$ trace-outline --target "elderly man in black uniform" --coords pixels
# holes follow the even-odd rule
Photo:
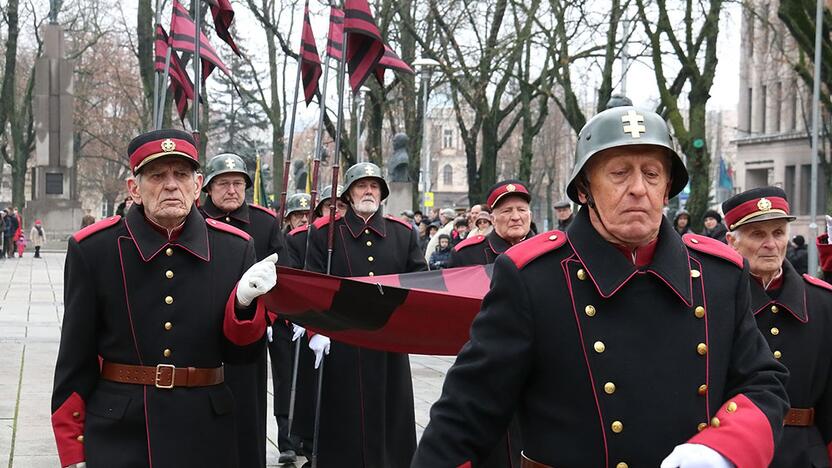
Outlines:
[[[232,394],[224,383],[223,364],[230,361],[251,361],[260,355],[265,328],[265,310],[255,299],[275,286],[275,254],[256,264],[254,244],[246,233],[220,222],[204,219],[194,205],[202,184],[196,147],[190,135],[179,130],[158,130],[138,136],[130,143],[128,152],[134,177],[128,180],[128,190],[136,203],[124,219],[114,216],[79,231],[69,240],[65,271],[65,310],[52,397],[52,422],[62,467],[85,464],[90,467],[133,466],[173,467],[238,466]]]
[[[763,468],[771,461],[788,403],[783,385],[788,373],[772,356],[749,311],[748,274],[741,257],[724,244],[699,235],[678,236],[662,214],[662,207],[688,183],[686,168],[675,151],[667,125],[659,115],[632,107],[618,107],[601,112],[588,122],[578,136],[577,162],[566,191],[574,202],[584,205],[567,232],[551,231],[527,240],[496,258],[490,291],[471,327],[470,338],[447,375],[442,396],[431,410],[431,419],[413,461],[412,467],[476,467],[491,449],[515,412],[523,435],[523,467],[726,467]]]
[[[306,193],[300,192],[291,195],[287,198],[286,205],[286,210],[284,219],[285,227],[287,233],[302,226],[306,226],[309,222],[310,204],[311,196]]]
[[[282,233],[277,224],[274,211],[245,201],[245,191],[253,185],[244,161],[237,154],[225,153],[212,158],[207,163],[206,173],[203,190],[208,196],[201,210],[204,217],[227,223],[247,233],[253,239],[256,257],[258,261],[274,253],[278,254],[278,264],[290,266]],[[255,363],[225,365],[225,380],[234,395],[239,466],[256,468],[266,466],[267,361],[265,340]],[[284,321],[271,326],[286,328],[285,335],[289,333]],[[284,447],[279,445],[280,450],[294,450],[293,446]]]
[[[521,242],[529,237],[532,217],[530,207],[531,197],[524,183],[514,180],[506,180],[496,184],[489,189],[487,203],[492,208],[493,230],[487,235],[479,235],[470,236],[455,246],[450,257],[450,267],[491,264],[495,261],[496,257],[513,245]]]
[[[786,416],[782,439],[776,449],[772,468],[829,467],[832,457],[832,334],[832,286],[822,280],[799,274],[785,257],[789,237],[789,222],[794,220],[784,191],[776,187],[762,187],[746,191],[727,200],[722,204],[726,222],[730,229],[726,237],[729,245],[749,261],[751,276],[751,308],[761,332],[768,342],[774,357],[787,366],[791,374],[786,387],[792,408]]]
[[[319,468],[403,468],[409,465],[416,445],[413,395],[408,355],[363,349],[334,342],[327,360],[321,403],[319,451]],[[418,244],[416,233],[410,224],[391,216],[382,216],[380,205],[390,192],[379,168],[371,163],[358,163],[345,172],[345,190],[341,197],[348,205],[346,213],[335,220],[331,274],[345,277],[382,275],[426,270],[426,265]],[[308,270],[326,273],[328,223],[324,222],[311,231]],[[315,334],[310,340],[310,347],[320,357],[329,347],[328,338]],[[362,307],[361,301],[357,300],[354,307]]]
[[[309,227],[308,223],[304,223],[294,228],[288,232],[287,243],[290,253],[297,268],[304,268],[306,263],[307,235]],[[323,218],[328,218],[331,202],[331,185],[323,189],[314,211],[316,220],[320,224]],[[337,205],[338,213],[343,216],[346,210],[346,204],[340,200],[337,200]],[[336,197],[340,197],[344,188],[339,185],[337,191]]]

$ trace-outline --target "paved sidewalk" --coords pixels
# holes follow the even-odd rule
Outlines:
[[[24,257],[0,260],[0,468],[56,468],[59,464],[50,422],[50,401],[55,361],[59,344],[60,326],[63,314],[63,269],[65,254],[49,252],[36,260],[28,251]],[[445,373],[453,362],[453,357],[411,356],[417,432],[419,438],[428,420],[428,412],[431,405],[439,396]],[[267,460],[269,466],[277,466],[276,426],[269,397]]]

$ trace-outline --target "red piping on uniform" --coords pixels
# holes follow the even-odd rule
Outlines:
[[[130,235],[130,238],[136,246],[140,256],[144,262],[148,262],[160,252],[165,247],[164,245],[159,249],[147,258],[145,258],[136,238],[131,229],[128,222],[125,216],[125,225]]]
[[[605,460],[605,466],[609,466],[609,452],[606,433],[603,416],[598,398],[596,387],[588,357],[579,317],[576,308],[572,286],[572,281],[567,263],[572,259],[572,255],[561,261],[561,266],[567,282],[567,286],[573,308],[573,312],[575,319],[579,335],[581,347],[584,356],[589,378],[599,417],[599,423],[604,444]]]
[[[669,283],[657,272],[651,269],[645,271],[652,274],[658,278],[674,292],[683,302],[687,307],[691,307],[693,305],[692,290],[692,280],[689,280],[689,290],[691,294],[691,297],[685,298]],[[690,270],[690,262],[688,262],[688,270]]]
[[[624,279],[620,285],[608,295],[604,295],[600,287],[595,280],[593,274],[587,267],[586,271],[595,286],[596,289],[600,296],[606,299],[610,298],[630,280],[634,275],[638,273],[638,270],[634,270],[628,277]],[[568,239],[569,244],[575,255],[583,266],[587,265],[582,259],[572,243],[570,239]]]
[[[138,346],[137,339],[134,328],[128,292],[127,286],[126,275],[123,259],[123,254],[120,241],[123,239],[133,240],[132,239],[122,236],[118,238],[117,242],[123,282],[124,291],[129,323],[130,323],[131,332],[138,361],[140,365],[144,365]],[[140,256],[141,253],[137,246]]]
[[[809,321],[808,314],[807,302],[805,288],[804,290],[803,300],[804,304],[804,312],[806,312],[806,318],[805,320],[793,311],[787,306],[779,302],[772,300],[767,303],[759,309],[753,312],[753,315],[757,315],[764,310],[768,309],[772,305],[776,305],[786,310],[787,311],[802,323],[806,323]]]

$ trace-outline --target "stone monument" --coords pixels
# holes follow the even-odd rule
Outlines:
[[[407,152],[407,148],[409,141],[409,137],[403,133],[399,133],[393,136],[393,153],[388,162],[388,174],[387,178],[390,190],[390,194],[386,202],[385,213],[398,217],[403,210],[413,210],[412,191],[412,184],[409,174],[409,156]]]

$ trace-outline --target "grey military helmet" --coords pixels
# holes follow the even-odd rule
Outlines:
[[[311,195],[301,192],[290,195],[287,199],[286,204],[286,209],[285,216],[287,217],[291,214],[295,212],[310,211],[311,207],[310,208]]]
[[[352,185],[359,180],[367,178],[375,179],[379,182],[381,190],[381,201],[385,200],[389,194],[389,189],[380,169],[377,165],[367,162],[355,164],[346,171],[344,179],[344,184],[345,188],[340,197],[345,203],[349,203],[347,196]]]
[[[229,173],[239,173],[245,178],[247,190],[252,186],[252,181],[247,171],[246,165],[243,159],[238,155],[231,153],[225,153],[214,156],[206,163],[205,178],[202,190],[206,192],[213,178],[219,175]]]
[[[316,204],[315,211],[319,213],[322,208],[323,204],[326,200],[331,198],[332,194],[332,186],[328,184],[321,192],[318,200]],[[337,187],[336,198],[340,198],[343,192],[343,186],[339,184]]]
[[[567,187],[567,194],[572,201],[581,205],[576,183],[583,169],[591,158],[604,150],[616,147],[639,145],[657,146],[667,149],[671,164],[671,184],[669,196],[673,197],[682,191],[688,182],[688,174],[680,155],[676,152],[668,126],[661,116],[651,111],[639,109],[632,106],[622,106],[608,109],[599,113],[586,123],[579,134],[576,149],[576,162]]]

